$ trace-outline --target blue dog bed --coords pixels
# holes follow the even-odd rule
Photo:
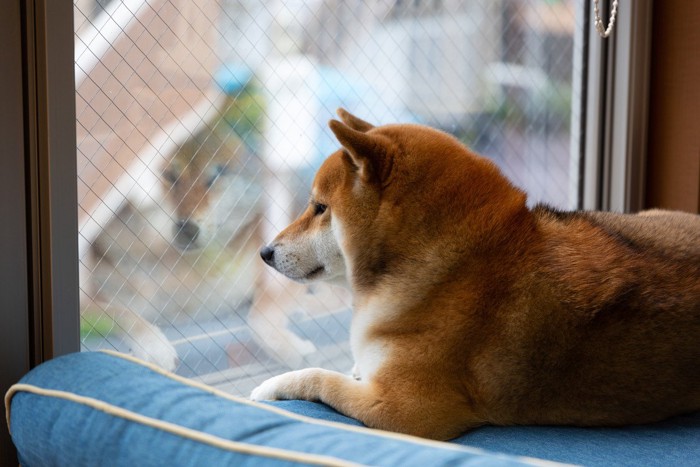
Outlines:
[[[450,443],[443,443],[369,429],[321,404],[299,401],[282,401],[271,404],[261,404],[228,395],[209,387],[174,375],[121,354],[97,352],[72,354],[52,360],[34,369],[9,391],[5,400],[9,426],[22,466],[60,465],[140,465],[309,465],[483,465],[506,466],[547,464],[544,460],[586,465],[697,465],[700,461],[700,414],[693,414],[646,426],[589,429],[562,427],[483,427],[464,435]]]

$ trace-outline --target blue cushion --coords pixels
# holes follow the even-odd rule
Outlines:
[[[513,455],[545,459],[553,461],[590,466],[660,466],[700,466],[700,412],[672,418],[656,424],[615,428],[588,428],[537,426],[527,427],[480,427],[450,442],[454,443]],[[357,420],[346,417],[325,405],[301,401],[278,401],[275,405],[296,413],[332,421],[361,425]]]
[[[451,463],[470,465],[521,465],[537,461],[514,456],[525,456],[585,465],[681,465],[696,465],[700,455],[700,413],[678,417],[652,425],[618,428],[530,427],[483,427],[466,434],[449,444],[433,442],[362,428],[360,423],[338,413],[325,405],[301,401],[282,401],[264,405],[225,395],[213,389],[148,366],[123,355],[97,352],[68,355],[45,363],[28,374],[11,391],[10,429],[23,465],[204,465],[294,463],[340,464],[344,462],[378,465],[437,465]]]
[[[532,464],[529,460],[446,443],[440,443],[344,424],[336,424],[291,413],[276,406],[256,403],[226,395],[208,387],[171,374],[118,354],[97,352],[73,354],[55,359],[34,369],[9,391],[6,400],[11,435],[24,466],[62,465],[71,466],[228,465],[297,464],[336,465],[366,464],[373,465],[434,465],[447,464],[512,466]],[[340,416],[317,404],[308,404],[308,413],[330,418]]]

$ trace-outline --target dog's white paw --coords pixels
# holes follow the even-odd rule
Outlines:
[[[316,352],[317,348],[310,340],[301,339],[297,344],[297,350],[301,356],[307,356]]]
[[[179,361],[177,352],[164,335],[159,330],[160,336],[154,333],[145,335],[132,345],[132,354],[136,357],[145,361],[155,364],[168,371],[175,371]]]
[[[250,399],[254,401],[274,400],[278,399],[277,395],[278,379],[285,375],[280,375],[269,379],[265,381],[251,392]]]
[[[292,371],[270,378],[254,389],[249,398],[254,401],[272,400],[303,399],[309,400],[314,399],[318,396],[318,391],[321,380],[328,371],[318,368],[308,368],[300,370]]]

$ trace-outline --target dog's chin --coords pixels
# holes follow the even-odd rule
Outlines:
[[[326,274],[326,270],[324,266],[320,266],[308,272],[298,271],[290,272],[292,271],[280,271],[278,268],[278,272],[282,273],[288,278],[297,282],[302,283],[309,283],[318,281],[323,279]]]
[[[195,253],[199,252],[202,248],[199,242],[195,241],[187,242],[183,242],[175,240],[172,244],[177,250],[179,252],[183,254],[187,253],[188,254]]]
[[[315,281],[321,279],[322,279],[326,272],[326,270],[324,266],[320,266],[315,269],[309,272],[304,278],[306,281]]]

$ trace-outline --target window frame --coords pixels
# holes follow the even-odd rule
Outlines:
[[[586,1],[587,16],[587,70],[585,104],[585,125],[582,131],[580,209],[622,212],[636,212],[644,208],[647,149],[653,0],[640,0],[624,3],[619,9],[614,31],[608,39],[601,38],[590,20],[591,8]]]
[[[0,158],[0,211],[5,224],[0,231],[0,246],[3,260],[0,264],[0,302],[3,306],[2,325],[0,329],[0,388],[4,392],[30,368],[29,315],[29,290],[27,256],[27,238],[24,165],[23,110],[22,41],[21,14],[19,2],[7,2],[0,17],[0,40],[4,46],[0,50],[0,61],[3,71],[0,75],[0,97],[4,105],[0,108],[0,138],[3,142],[3,154]],[[0,427],[0,463],[10,465],[18,461],[12,455],[14,449],[10,439],[7,426],[3,423]]]
[[[25,157],[28,200],[27,213],[29,227],[30,307],[34,317],[34,336],[33,363],[37,364],[56,356],[79,350],[79,319],[78,256],[75,107],[73,2],[57,2],[50,0],[26,1],[24,46],[25,78],[24,86],[25,106]]]
[[[73,3],[68,1],[28,0],[4,4],[0,18],[0,35],[3,45],[0,61],[7,72],[0,74],[0,92],[5,103],[0,110],[2,141],[6,143],[1,159],[0,208],[3,214],[3,241],[0,248],[4,261],[0,265],[2,280],[0,295],[4,309],[0,333],[2,369],[0,373],[0,388],[3,393],[31,368],[53,357],[79,350],[79,314],[75,114]],[[0,430],[0,464],[13,465],[17,460],[6,424]]]

